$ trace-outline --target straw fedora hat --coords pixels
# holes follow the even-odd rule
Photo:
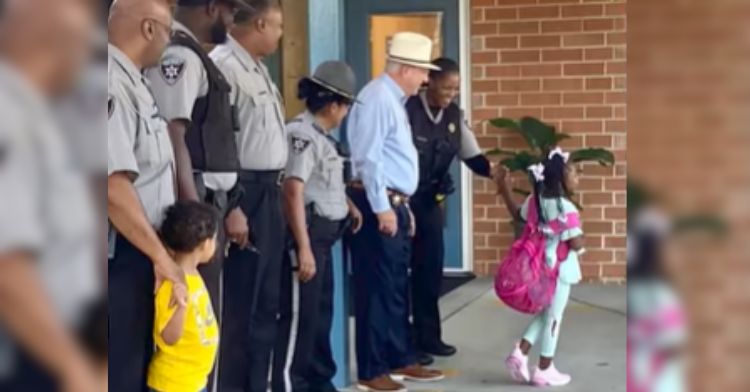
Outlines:
[[[410,32],[401,32],[393,35],[387,56],[389,61],[395,62],[415,67],[440,71],[439,67],[431,63],[432,59],[432,52],[433,44],[431,39],[421,34]]]

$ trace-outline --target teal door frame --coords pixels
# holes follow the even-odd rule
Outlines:
[[[308,0],[310,64],[311,72],[322,62],[330,60],[343,60],[344,49],[343,44],[344,39],[343,32],[344,19],[343,14],[343,0]],[[349,305],[348,270],[341,243],[337,243],[333,251],[334,281],[334,316],[331,337],[331,341],[335,360],[338,370],[333,383],[338,388],[345,388],[351,383],[349,371],[350,358],[349,351],[349,322],[348,311]]]

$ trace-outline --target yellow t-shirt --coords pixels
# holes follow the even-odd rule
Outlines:
[[[165,282],[158,290],[155,303],[154,339],[157,347],[149,368],[148,377],[148,386],[160,392],[198,392],[207,386],[207,378],[214,364],[219,341],[219,330],[208,292],[201,277],[196,275],[186,275],[188,290],[188,304],[181,338],[173,347],[164,343],[161,334],[177,308],[168,308],[172,293],[172,282]]]

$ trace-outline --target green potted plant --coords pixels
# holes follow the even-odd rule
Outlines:
[[[678,214],[671,219],[672,227],[672,232],[679,235],[688,233],[699,232],[715,235],[719,237],[727,233],[728,229],[726,222],[717,216],[705,213],[688,213],[686,214]],[[646,208],[656,206],[663,203],[662,197],[647,189],[641,184],[632,178],[628,178],[627,183],[627,221],[630,228],[631,223],[636,221],[637,214]]]
[[[497,118],[488,121],[492,126],[519,134],[527,143],[528,149],[515,151],[498,148],[488,151],[486,155],[498,155],[502,157],[500,164],[507,168],[509,172],[527,172],[528,167],[534,164],[542,162],[549,152],[557,146],[564,140],[569,139],[570,135],[559,132],[552,126],[532,117],[524,117],[517,121],[507,118]],[[570,151],[570,162],[574,164],[586,162],[596,162],[603,166],[612,166],[615,162],[614,154],[610,151],[602,148],[584,148]],[[529,181],[529,189],[519,188],[514,189],[515,192],[525,195],[530,193],[531,185]],[[524,222],[514,222],[514,227],[516,234],[520,233]],[[573,195],[567,195],[575,202]]]

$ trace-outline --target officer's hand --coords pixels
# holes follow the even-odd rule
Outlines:
[[[100,392],[102,387],[101,382],[98,381],[90,365],[79,360],[72,363],[62,376],[61,385],[61,392]]]
[[[224,222],[227,238],[236,244],[241,248],[245,248],[249,242],[249,226],[246,217],[240,208],[235,208],[229,213]]]
[[[455,185],[453,181],[452,177],[448,171],[438,185],[438,189],[437,193],[444,195],[449,195],[455,193]]]
[[[390,210],[377,214],[379,225],[379,231],[384,234],[393,237],[397,234],[398,228],[398,222],[397,217],[394,211],[391,208]]]
[[[353,234],[358,233],[361,229],[363,225],[363,217],[360,210],[356,206],[352,205],[350,207],[350,213],[352,220],[352,225],[351,229]]]
[[[154,268],[155,276],[155,287],[154,292],[156,293],[165,280],[171,281],[173,284],[172,298],[170,300],[169,307],[180,306],[187,306],[187,285],[184,272],[175,262],[170,259],[165,261],[155,264]]]
[[[172,298],[170,299],[169,308],[178,307],[183,308],[187,306],[188,298],[188,290],[186,285],[179,283],[174,283],[172,291]]]
[[[409,209],[410,224],[409,235],[410,237],[414,237],[416,234],[416,220],[410,208]]]
[[[167,280],[176,283],[186,284],[184,272],[174,260],[171,254],[170,256],[161,260],[154,260],[154,266],[155,282],[154,293],[156,293],[166,279]]]
[[[316,265],[314,256],[310,247],[305,247],[297,251],[298,260],[299,264],[299,280],[304,283],[310,281],[316,274]]]

